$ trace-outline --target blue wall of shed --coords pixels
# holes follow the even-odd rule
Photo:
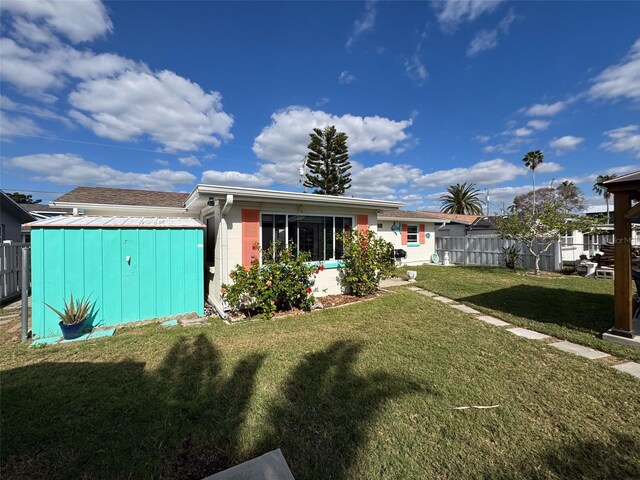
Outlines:
[[[104,326],[194,312],[203,316],[204,293],[203,234],[202,229],[129,229],[69,228],[33,228],[31,234],[32,258],[32,330],[35,337],[59,336],[58,318],[55,313],[45,306],[45,302],[60,310],[64,307],[64,299],[68,300],[71,293],[77,298],[90,295],[96,302],[92,322],[94,326]]]

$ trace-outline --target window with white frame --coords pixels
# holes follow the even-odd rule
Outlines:
[[[574,244],[573,231],[569,230],[563,232],[563,234],[561,238],[561,245],[564,246],[573,246]]]
[[[351,231],[353,224],[353,217],[271,214],[261,214],[261,245],[264,250],[268,249],[275,241],[283,245],[287,243],[293,245],[296,255],[300,252],[309,252],[312,261],[321,261],[338,259],[342,258],[343,250],[343,243],[335,237],[337,233],[343,233]]]
[[[407,243],[411,244],[415,244],[419,243],[418,234],[418,225],[407,225]]]

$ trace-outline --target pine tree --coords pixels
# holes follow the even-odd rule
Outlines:
[[[310,135],[311,141],[308,145],[309,151],[306,158],[306,166],[309,173],[305,174],[304,187],[314,188],[314,193],[329,195],[343,195],[350,186],[351,180],[350,175],[351,164],[349,160],[347,142],[348,136],[343,132],[337,132],[335,126],[327,126],[323,130],[315,127]]]

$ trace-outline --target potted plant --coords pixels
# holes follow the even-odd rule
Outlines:
[[[522,255],[518,247],[514,244],[509,246],[502,249],[503,260],[506,267],[509,269],[515,270],[516,264],[522,260]]]
[[[71,292],[69,305],[64,299],[64,311],[61,312],[45,302],[45,305],[55,312],[61,319],[59,323],[64,339],[69,340],[80,337],[84,332],[85,322],[95,302],[90,304],[89,297],[80,299],[75,301]]]

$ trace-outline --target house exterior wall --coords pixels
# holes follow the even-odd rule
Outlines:
[[[431,263],[431,257],[435,250],[435,224],[432,222],[421,222],[418,218],[414,221],[397,220],[396,222],[389,220],[380,220],[377,224],[382,226],[378,231],[379,235],[385,240],[393,244],[394,249],[404,249],[407,253],[407,257],[403,259],[398,259],[396,263],[400,266],[405,265],[417,265],[427,263]],[[400,224],[424,225],[424,243],[406,244],[402,244],[402,235],[400,232],[396,233],[392,230],[393,223]]]
[[[229,272],[233,271],[238,265],[243,265],[243,243],[242,210],[256,210],[263,214],[281,214],[319,216],[337,216],[352,217],[355,229],[358,215],[368,215],[368,228],[373,231],[377,231],[377,210],[361,208],[349,208],[333,206],[298,205],[294,204],[258,202],[238,202],[233,204],[229,211],[223,218],[226,223],[226,230],[221,221],[216,247],[216,279],[210,283],[209,296],[212,301],[222,303],[220,297],[220,289],[223,283],[229,283]],[[338,262],[334,261],[321,262],[326,268],[317,274],[314,287],[314,294],[318,297],[335,294],[343,293],[339,280]],[[225,229],[226,231],[226,263],[223,259],[223,266],[219,269],[218,259],[223,257]],[[260,237],[259,244],[263,243]]]
[[[96,302],[91,324],[95,326],[105,326],[188,313],[203,314],[204,299],[203,276],[203,229],[69,228],[32,228],[32,326],[34,337],[59,336],[58,318],[55,313],[45,306],[44,301],[61,311],[72,292],[76,299],[90,295]]]
[[[435,234],[438,237],[458,237],[466,235],[466,230],[469,226],[462,224],[456,224],[450,223],[445,225],[436,227]]]
[[[9,240],[13,242],[22,242],[21,219],[17,217],[11,208],[3,208],[0,214],[0,226],[1,224],[0,233],[1,236],[0,241],[5,241]]]

